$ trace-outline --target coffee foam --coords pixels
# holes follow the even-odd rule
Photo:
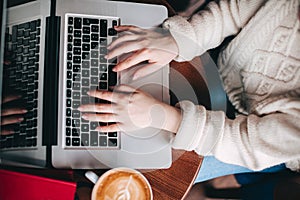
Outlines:
[[[134,171],[124,171],[118,170],[110,172],[107,176],[106,174],[103,179],[100,183],[96,192],[97,200],[151,200],[151,190],[143,176]]]

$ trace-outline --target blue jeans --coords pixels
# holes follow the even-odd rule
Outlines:
[[[218,177],[233,174],[247,173],[252,172],[256,172],[254,171],[249,169],[241,166],[224,163],[216,159],[215,157],[211,156],[205,156],[203,160],[200,170],[195,180],[195,183],[201,182],[212,179]],[[286,169],[285,164],[281,164],[263,170],[258,172],[264,172],[269,173],[278,172],[283,170]]]

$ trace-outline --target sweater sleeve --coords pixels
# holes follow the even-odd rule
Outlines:
[[[218,3],[213,1],[209,3],[205,9],[194,15],[189,19],[178,16],[171,17],[164,22],[163,26],[168,29],[177,43],[179,50],[179,54],[175,60],[178,61],[188,61],[192,59],[196,56],[202,54],[209,49],[219,46],[226,37],[232,35],[237,34],[238,32],[256,12],[265,0],[255,0],[251,1],[245,0],[220,0]]]
[[[300,105],[299,101],[294,102],[297,107],[291,108],[282,112],[276,112],[263,116],[259,116],[251,114],[247,116],[243,115],[239,115],[236,119],[232,120],[228,119],[222,111],[208,111],[202,106],[197,106],[188,101],[183,101],[178,104],[183,112],[183,118],[176,136],[173,142],[173,148],[178,149],[193,150],[200,155],[213,155],[218,159],[226,163],[234,164],[246,167],[253,170],[261,170],[281,163],[285,163],[294,160],[300,159]]]

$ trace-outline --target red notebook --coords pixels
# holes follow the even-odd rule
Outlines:
[[[51,179],[38,176],[31,175],[5,170],[0,170],[0,199],[3,200],[74,200],[76,189],[76,183],[74,183],[58,180]]]

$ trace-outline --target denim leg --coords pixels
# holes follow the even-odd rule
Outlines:
[[[202,163],[200,170],[195,180],[195,183],[201,182],[212,179],[218,177],[227,175],[232,174],[246,173],[250,172],[254,172],[254,171],[244,167],[236,165],[224,163],[218,160],[213,156],[205,156]],[[276,166],[260,171],[263,172],[276,172],[285,169],[285,165],[281,163],[281,165]]]

